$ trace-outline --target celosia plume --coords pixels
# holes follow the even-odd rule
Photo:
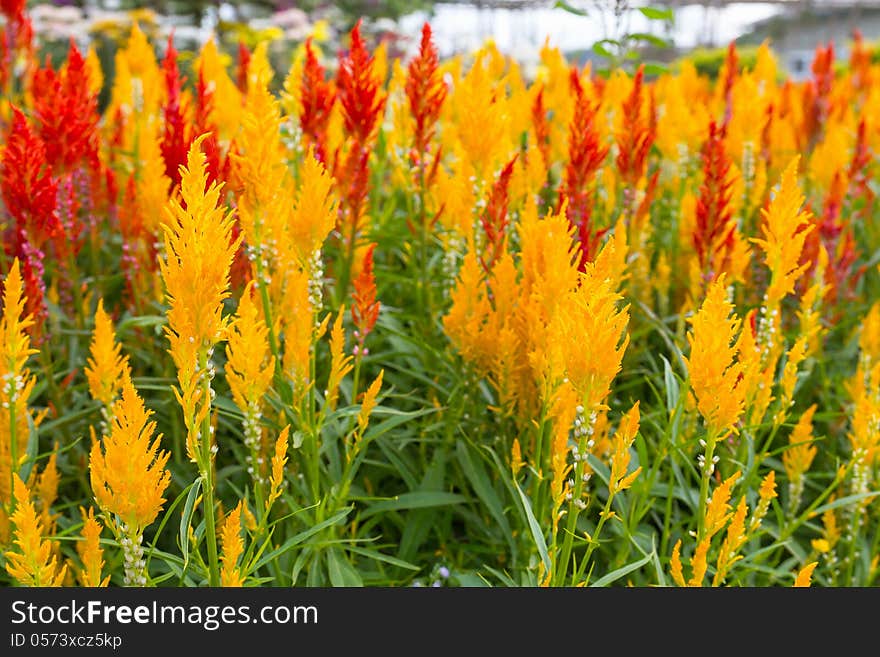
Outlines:
[[[180,169],[186,164],[187,153],[193,136],[188,125],[188,109],[183,101],[181,91],[186,79],[181,76],[177,62],[177,51],[173,45],[173,33],[169,35],[166,52],[162,64],[165,80],[166,99],[162,109],[163,121],[163,129],[161,139],[161,150],[165,165],[165,172],[172,184],[172,188],[179,186],[181,179]]]
[[[559,192],[560,204],[565,200],[566,216],[575,228],[580,247],[580,263],[579,270],[583,271],[587,263],[593,259],[598,251],[599,242],[606,229],[597,229],[593,224],[594,187],[597,172],[605,160],[609,147],[602,147],[596,123],[597,119],[597,107],[587,98],[577,70],[573,69],[570,74],[570,85],[573,93],[574,113],[569,127],[568,146],[568,159]]]
[[[696,399],[698,408],[711,434],[718,436],[738,431],[736,425],[744,410],[745,386],[742,381],[742,366],[736,357],[739,351],[737,340],[741,322],[733,312],[733,304],[727,299],[726,277],[722,275],[709,286],[705,299],[697,312],[688,320],[692,328],[687,337],[691,352],[685,359],[688,369],[691,388]]]
[[[63,584],[67,569],[53,553],[51,542],[42,538],[44,529],[31,501],[29,491],[25,483],[15,474],[14,483],[15,510],[10,518],[15,528],[14,548],[5,552],[6,570],[20,585],[39,587],[57,587]]]
[[[312,44],[312,40],[310,36],[305,42],[305,57],[300,85],[300,107],[299,119],[306,148],[313,147],[316,159],[327,166],[327,132],[332,110],[336,100],[336,92],[332,81],[325,78],[324,68],[319,62]]]
[[[353,302],[351,310],[352,321],[356,328],[354,336],[358,343],[359,349],[358,353],[366,354],[364,343],[367,336],[372,330],[378,318],[380,309],[380,303],[377,298],[375,279],[373,268],[373,254],[377,244],[371,243],[364,253],[359,275],[353,280]]]
[[[430,25],[426,22],[422,26],[420,46],[418,53],[408,65],[405,91],[409,102],[410,113],[414,122],[413,147],[410,153],[410,158],[413,164],[423,171],[428,167],[430,146],[447,92],[439,66],[439,59],[437,49],[433,42]]]
[[[359,145],[365,146],[371,142],[386,101],[386,96],[380,89],[385,80],[379,80],[376,75],[375,60],[368,52],[360,32],[362,21],[358,21],[350,33],[350,48],[346,54],[340,53],[336,80],[338,97],[342,110],[346,133],[352,136]]]
[[[170,455],[167,451],[160,451],[161,435],[155,436],[156,422],[149,419],[153,413],[147,409],[131,381],[125,381],[120,399],[113,406],[113,419],[107,436],[92,445],[89,462],[91,482],[96,501],[104,512],[118,517],[125,527],[122,532],[137,534],[154,522],[166,501],[163,496],[170,482],[171,474],[165,467]]]

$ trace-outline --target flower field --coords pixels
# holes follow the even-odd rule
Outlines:
[[[703,76],[685,59],[661,73],[641,66],[602,73],[568,61],[548,41],[536,70],[527,72],[489,43],[475,53],[441,61],[427,23],[414,56],[398,60],[353,27],[338,54],[307,40],[284,72],[271,67],[267,42],[229,56],[212,39],[190,54],[151,39],[135,24],[106,70],[93,50],[71,45],[62,62],[42,56],[22,2],[4,2],[0,63],[0,222],[3,232],[0,340],[0,581],[5,586],[871,586],[880,572],[880,207],[880,69],[871,47],[856,34],[846,59],[835,58],[834,44],[818,45],[810,76],[789,80],[766,43],[746,68],[732,44],[717,79]]]

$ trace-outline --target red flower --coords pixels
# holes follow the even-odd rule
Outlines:
[[[168,46],[162,63],[165,79],[167,97],[163,110],[164,121],[160,147],[166,168],[166,175],[172,180],[172,189],[179,187],[181,178],[180,166],[186,164],[186,158],[193,135],[187,130],[185,115],[185,108],[181,101],[181,91],[183,83],[177,63],[177,52],[173,44],[173,32],[168,39]]]
[[[633,82],[633,87],[629,95],[622,105],[623,115],[623,124],[621,132],[617,135],[618,155],[616,159],[616,164],[625,188],[629,190],[634,190],[638,182],[645,174],[647,166],[647,157],[655,138],[654,132],[652,128],[653,121],[651,117],[643,117],[642,109],[643,101],[643,85],[644,65],[640,65]],[[653,115],[653,107],[649,113]]]
[[[305,43],[305,59],[300,88],[301,103],[300,124],[308,146],[313,146],[315,155],[318,160],[326,165],[326,154],[327,128],[331,114],[332,108],[336,100],[336,94],[332,81],[326,80],[324,69],[319,62],[312,46],[310,36]]]
[[[427,22],[423,24],[419,53],[408,65],[405,89],[410,107],[411,114],[415,122],[413,144],[411,158],[423,172],[427,164],[427,156],[447,92],[447,88],[439,72],[439,59],[437,49],[433,42],[430,26]]]
[[[237,81],[238,90],[243,94],[247,94],[248,84],[248,69],[251,57],[251,52],[243,41],[239,41],[238,48]]]
[[[704,176],[696,206],[696,224],[693,236],[693,241],[702,271],[707,281],[713,281],[719,272],[724,270],[726,261],[731,254],[736,226],[731,209],[731,182],[728,175],[731,167],[731,161],[724,148],[724,128],[718,129],[714,121],[710,121],[709,135],[702,152]]]
[[[361,19],[351,31],[351,46],[348,54],[344,56],[340,53],[337,79],[338,97],[342,107],[345,131],[361,145],[366,145],[371,141],[373,134],[385,105],[386,97],[381,91],[381,82],[377,79],[374,69],[374,59],[367,51],[360,33]]]
[[[15,221],[15,229],[6,237],[7,247],[12,252],[18,252],[20,236],[24,236],[36,249],[42,249],[45,243],[61,234],[62,228],[56,209],[58,183],[52,176],[52,170],[46,159],[46,147],[41,139],[32,130],[19,108],[13,107],[12,128],[7,137],[0,164],[0,188],[6,208]]]
[[[228,164],[228,159],[224,158],[217,134],[217,127],[211,119],[211,115],[213,111],[213,87],[207,84],[204,73],[204,64],[202,63],[199,68],[196,84],[196,99],[193,131],[190,135],[198,135],[209,134],[202,142],[202,149],[206,154],[208,178],[207,182],[209,186],[212,182],[224,180],[226,176]]]
[[[870,72],[872,61],[872,49],[865,46],[863,35],[859,29],[853,30],[853,43],[851,49],[849,63],[849,68],[855,88],[865,92],[870,83]]]
[[[803,103],[805,110],[803,131],[807,139],[807,148],[811,149],[817,143],[829,114],[830,106],[830,95],[834,77],[833,65],[834,61],[834,52],[833,43],[829,43],[827,49],[817,45],[811,69],[814,77],[804,86]]]
[[[592,222],[594,183],[596,173],[608,154],[608,148],[600,146],[600,136],[595,124],[597,108],[586,99],[577,69],[572,69],[569,80],[575,99],[574,113],[569,128],[568,144],[569,148],[569,160],[564,171],[563,180],[559,193],[560,208],[563,201],[567,201],[566,215],[570,223],[575,226],[581,253],[579,267],[583,272],[587,262],[591,261],[595,255],[601,237],[607,229],[595,232]]]
[[[531,113],[532,123],[536,138],[537,146],[542,156],[545,167],[549,167],[551,154],[550,151],[550,127],[545,106],[543,102],[543,86],[537,94],[531,108]]]
[[[509,193],[509,185],[517,155],[516,155],[504,166],[493,186],[485,209],[481,215],[480,220],[486,239],[486,245],[485,254],[479,257],[484,270],[488,273],[501,253],[507,236]]]
[[[365,251],[359,275],[353,280],[353,304],[351,310],[352,320],[356,329],[355,334],[365,355],[367,352],[363,348],[365,338],[372,330],[378,318],[381,303],[376,298],[377,293],[373,268],[373,253],[377,244],[371,242]]]
[[[732,115],[732,89],[739,72],[739,62],[735,42],[731,41],[729,44],[723,70],[722,86],[725,100],[725,112],[722,125],[725,128],[729,122]]]
[[[58,173],[72,170],[84,164],[96,171],[98,159],[98,125],[97,96],[90,89],[86,63],[75,44],[71,39],[67,62],[63,69],[56,72],[47,58],[46,65],[35,72],[33,78],[34,113],[38,123],[40,135],[46,145],[47,160]]]

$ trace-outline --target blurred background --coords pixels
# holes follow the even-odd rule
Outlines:
[[[794,79],[808,76],[816,45],[833,42],[838,61],[845,61],[854,29],[858,29],[871,47],[880,34],[880,0],[780,0],[776,2],[675,1],[599,0],[414,0],[345,0],[338,2],[279,0],[257,0],[245,2],[214,2],[206,0],[160,1],[149,3],[120,0],[60,0],[53,2],[28,2],[35,34],[44,52],[62,59],[72,38],[81,46],[92,45],[111,74],[114,49],[124,40],[135,20],[161,51],[171,34],[178,51],[194,51],[214,33],[221,47],[234,58],[241,44],[251,49],[259,40],[270,40],[270,57],[279,70],[286,71],[296,50],[309,35],[321,46],[331,69],[335,53],[346,46],[347,33],[359,18],[365,19],[361,30],[376,44],[385,41],[389,57],[405,57],[417,48],[421,23],[430,20],[441,57],[472,51],[491,38],[501,51],[517,59],[526,73],[535,65],[544,42],[559,48],[573,62],[583,64],[591,60],[607,60],[611,46],[630,54],[633,60],[654,62],[661,67],[687,55],[701,72],[711,75],[718,71],[729,43],[735,40],[743,64],[759,44],[767,39],[777,54],[781,67]]]

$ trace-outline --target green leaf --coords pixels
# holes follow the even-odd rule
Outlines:
[[[388,555],[376,550],[351,545],[346,547],[349,552],[356,553],[371,559],[387,563],[407,570],[418,571],[422,568],[407,561]]]
[[[122,334],[131,328],[140,327],[138,328],[153,327],[163,325],[167,323],[167,318],[163,315],[144,315],[142,316],[130,316],[123,319],[119,322],[116,328],[117,334]]]
[[[602,57],[609,58],[613,58],[613,54],[604,46],[602,42],[597,42],[593,44],[592,49],[594,53]]]
[[[621,567],[607,574],[590,586],[594,587],[603,587],[607,586],[615,581],[640,568],[652,560],[655,552],[653,551],[641,559]]]
[[[643,69],[645,75],[650,76],[658,76],[669,72],[668,67],[659,63],[649,62],[644,64]]]
[[[263,556],[253,567],[253,570],[257,570],[320,532],[326,528],[336,524],[342,520],[349,514],[353,507],[349,506],[339,511],[330,518],[306,530],[295,535],[289,539],[279,547]]]
[[[519,494],[527,519],[532,536],[544,565],[545,572],[549,573],[551,570],[551,564],[544,536],[539,524],[536,519],[528,499],[517,482],[516,487]]]
[[[457,456],[466,476],[471,483],[476,494],[487,508],[507,540],[512,552],[516,551],[512,538],[512,533],[507,518],[504,514],[502,505],[482,465],[472,459],[464,442],[458,441],[456,446]]]
[[[812,511],[811,516],[815,516],[829,510],[845,506],[858,501],[874,497],[880,495],[880,491],[870,492],[850,495],[820,506]]]
[[[552,8],[560,9],[574,15],[581,16],[588,16],[588,13],[584,10],[573,6],[563,0],[557,0]]]
[[[671,414],[677,407],[680,396],[680,390],[678,381],[673,372],[669,361],[661,354],[664,365],[664,384],[666,396],[667,411]]]
[[[363,587],[363,582],[360,576],[347,559],[336,549],[332,549],[327,554],[329,576],[332,586],[337,587]]]
[[[189,539],[189,529],[196,500],[199,494],[201,487],[201,477],[199,477],[190,485],[188,494],[182,512],[179,530],[179,534],[181,553],[187,561],[189,557],[189,551],[188,547]]]
[[[39,434],[38,429],[34,423],[30,413],[26,415],[28,427],[28,439],[25,448],[26,459],[20,470],[19,475],[23,481],[27,482],[36,460],[38,449],[38,440]]]
[[[411,412],[400,411],[384,406],[377,406],[373,411],[372,417],[380,415],[388,415],[392,416],[375,425],[371,425],[367,430],[364,437],[365,441],[373,440],[397,426],[413,419],[435,412],[437,409],[429,408]]]
[[[436,507],[458,504],[467,501],[465,497],[459,494],[437,491],[418,491],[400,494],[391,499],[380,500],[369,506],[361,515],[361,519],[365,518],[380,512]]]
[[[659,20],[670,21],[674,20],[674,14],[672,9],[666,8],[644,7],[639,7],[638,9],[644,16],[650,20]]]
[[[665,48],[669,46],[669,42],[667,40],[653,34],[647,33],[631,33],[626,36],[631,40],[648,42],[660,48]]]

